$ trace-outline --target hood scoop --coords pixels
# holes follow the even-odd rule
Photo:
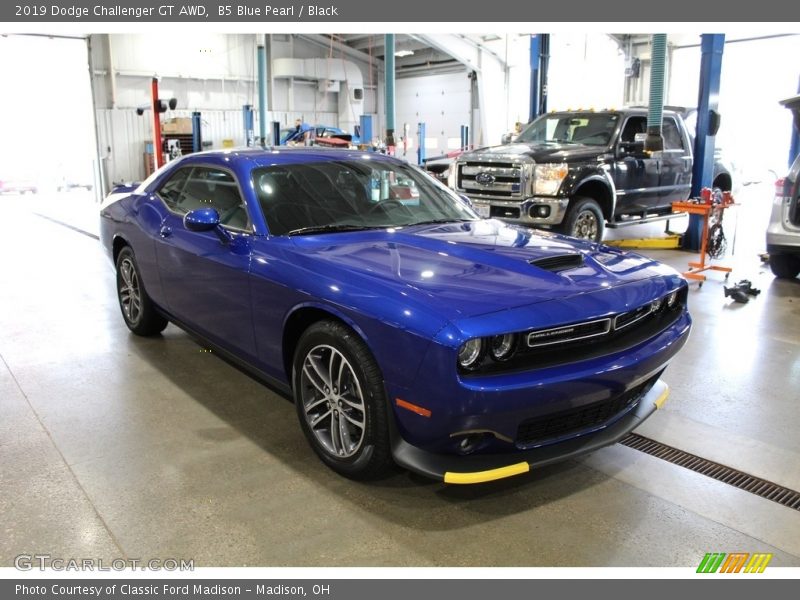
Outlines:
[[[579,253],[570,253],[529,260],[529,264],[533,265],[541,269],[556,273],[581,267],[584,263],[584,256]]]

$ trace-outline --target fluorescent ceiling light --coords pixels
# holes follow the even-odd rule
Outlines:
[[[414,51],[405,49],[403,50],[399,50],[395,52],[394,56],[396,57],[400,57],[400,58],[409,56],[414,55]]]

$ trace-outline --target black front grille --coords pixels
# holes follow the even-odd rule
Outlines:
[[[584,258],[582,254],[573,253],[569,254],[552,256],[528,261],[533,265],[545,270],[553,272],[558,272],[578,268],[584,264]]]
[[[651,388],[658,379],[658,374],[645,382],[623,393],[602,401],[594,403],[581,407],[529,419],[522,422],[518,427],[516,443],[517,447],[527,447],[585,430],[599,427],[636,405]]]

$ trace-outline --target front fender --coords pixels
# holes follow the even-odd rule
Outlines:
[[[585,166],[572,173],[568,174],[561,186],[560,195],[570,198],[583,195],[591,197],[598,201],[610,221],[615,213],[617,198],[616,188],[612,177],[604,165]]]

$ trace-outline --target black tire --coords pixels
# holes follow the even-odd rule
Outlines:
[[[116,274],[117,294],[123,318],[127,326],[134,334],[142,336],[152,336],[160,333],[166,328],[168,321],[157,310],[145,291],[133,250],[127,245],[120,251],[116,261]]]
[[[784,279],[794,279],[800,272],[800,256],[788,254],[770,254],[769,259],[770,269],[776,277]]]
[[[602,211],[599,205],[594,199],[585,197],[576,197],[571,200],[567,214],[560,228],[561,232],[569,236],[596,242],[601,242],[604,234],[604,219]]]
[[[387,405],[382,375],[368,347],[354,331],[340,322],[325,320],[311,325],[300,337],[293,360],[293,386],[295,405],[302,430],[315,452],[326,465],[345,477],[361,480],[374,479],[385,475],[392,468],[388,423]],[[335,372],[337,377],[329,376]]]

